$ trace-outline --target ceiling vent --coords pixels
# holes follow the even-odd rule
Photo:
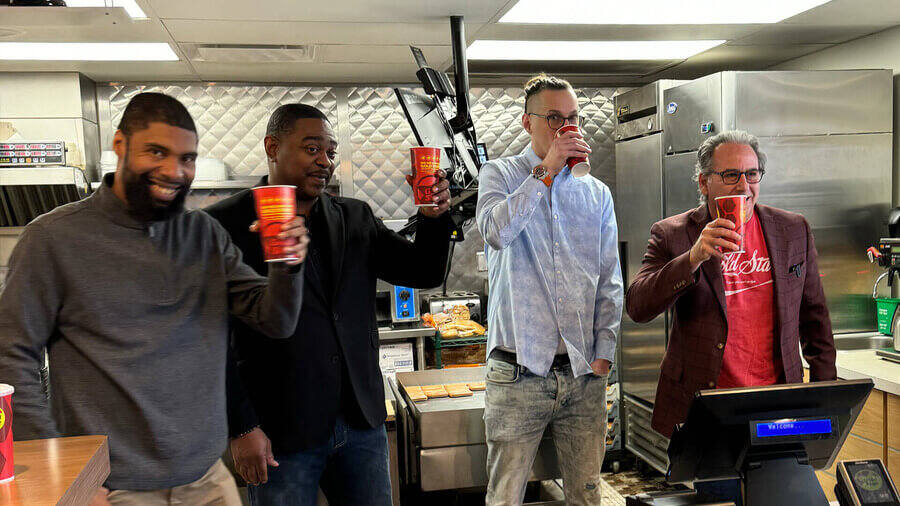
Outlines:
[[[191,61],[221,63],[311,63],[315,61],[315,45],[235,45],[213,44],[199,44],[192,47],[184,47]]]

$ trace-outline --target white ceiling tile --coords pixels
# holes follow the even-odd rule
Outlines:
[[[900,24],[900,1],[894,0],[832,0],[827,3],[781,22],[787,24],[804,24],[842,26],[865,25],[895,25]]]
[[[691,79],[719,71],[732,70],[763,70],[773,65],[830,47],[828,44],[808,44],[804,45],[759,45],[755,46],[723,45],[695,56],[658,74],[650,76],[654,79],[664,78]]]
[[[503,24],[487,24],[480,30],[467,30],[468,39],[509,40],[693,40],[702,39],[713,40],[724,39],[729,40],[749,35],[766,25],[567,25]]]
[[[93,80],[98,81],[164,81],[195,80],[199,77],[193,73],[189,65],[184,62],[67,62],[33,61],[20,62],[0,61],[0,72],[13,71],[72,71],[81,72]]]
[[[287,65],[237,65],[196,62],[192,64],[203,81],[283,82],[288,83],[412,83],[416,82],[415,73],[418,67],[412,62],[405,64],[365,64],[343,63],[322,63]]]
[[[290,0],[273,0],[250,2],[243,0],[149,0],[158,17],[169,19],[209,19],[255,21],[315,21],[338,22],[432,22],[447,18],[452,15],[464,15],[469,22],[483,23],[493,18],[510,0],[417,0],[413,1],[393,0],[335,0],[318,2]]]
[[[730,45],[758,45],[787,44],[794,45],[799,44],[840,43],[881,31],[889,26],[882,25],[823,26],[819,25],[793,25],[777,24],[765,27],[747,36],[731,41]]]
[[[389,63],[410,64],[415,62],[410,49],[407,45],[324,45],[318,47],[317,61],[324,63]],[[427,61],[433,66],[451,58],[451,46],[420,46]]]
[[[305,44],[309,43],[326,44],[409,44],[438,45],[450,43],[450,22],[414,23],[329,23],[286,21],[239,21],[168,19],[163,22],[176,41],[183,42],[217,44]],[[467,33],[479,29],[483,25],[466,23]]]

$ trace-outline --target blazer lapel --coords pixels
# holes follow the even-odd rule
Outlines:
[[[712,288],[715,294],[724,318],[727,317],[723,277],[721,269],[721,263],[714,258],[703,263],[701,269],[708,282]],[[710,220],[710,216],[706,205],[702,205],[692,212],[691,216],[694,226],[688,228],[688,233],[691,245],[695,244],[703,229]]]
[[[346,241],[346,226],[342,210],[329,195],[323,193],[320,199],[322,199],[322,208],[328,228],[328,233],[332,257],[331,264],[333,271],[332,279],[334,284],[332,294],[328,294],[334,301],[340,287],[342,267],[344,257]]]
[[[782,227],[777,221],[773,213],[767,208],[763,206],[757,205],[755,211],[759,219],[770,260],[771,272],[774,287],[775,301],[777,320],[779,326],[784,320],[784,315],[785,309],[780,301],[785,300],[782,293],[786,287],[784,283],[781,283],[778,274],[785,271],[784,264],[787,260],[788,256],[786,246],[783,240]]]

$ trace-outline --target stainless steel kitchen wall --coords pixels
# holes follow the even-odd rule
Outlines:
[[[200,155],[222,159],[234,177],[263,175],[267,171],[262,141],[269,114],[281,103],[302,102],[319,107],[335,122],[340,144],[337,174],[342,194],[366,200],[382,219],[404,219],[415,212],[410,191],[404,177],[409,167],[408,148],[417,144],[391,87],[304,87],[256,85],[216,85],[179,83],[111,86],[98,88],[102,144],[107,150],[124,108],[132,96],[142,91],[162,92],[178,98],[193,115],[199,129]],[[521,125],[525,94],[521,88],[472,88],[471,93],[472,112],[479,140],[485,143],[491,159],[519,153],[526,147],[530,138]],[[577,89],[580,108],[587,119],[584,129],[593,150],[590,160],[593,174],[607,184],[615,194],[615,173],[613,132],[615,124],[612,98],[617,88],[592,87]],[[448,289],[479,289],[485,276],[475,270],[475,252],[483,249],[483,242],[475,226],[466,226],[467,238],[456,250]],[[225,192],[213,192],[194,202],[210,203]]]

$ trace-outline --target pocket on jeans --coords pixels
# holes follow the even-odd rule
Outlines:
[[[508,384],[515,383],[519,378],[519,366],[499,360],[493,359],[488,359],[487,364],[486,381],[499,384]]]

